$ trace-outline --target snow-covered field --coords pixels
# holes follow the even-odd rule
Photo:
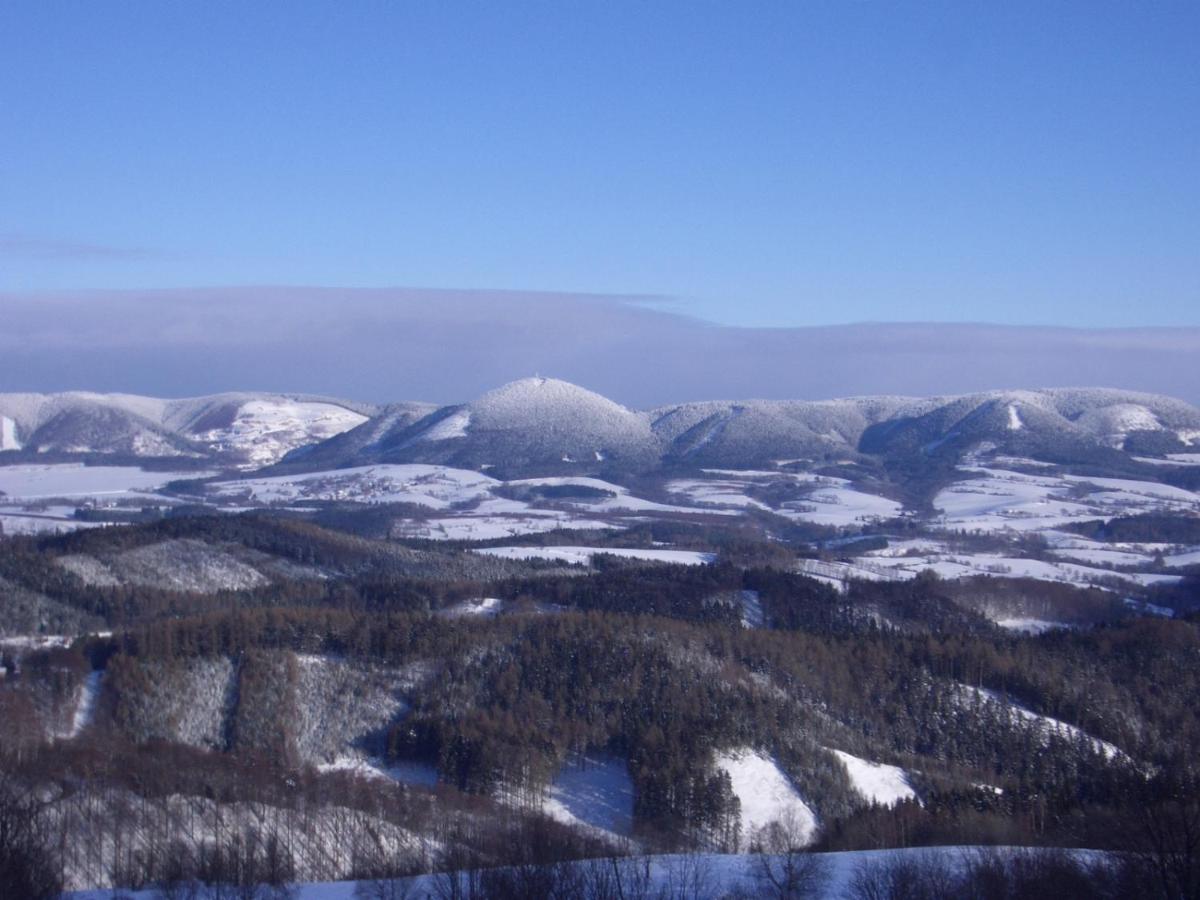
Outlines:
[[[760,857],[750,854],[700,854],[693,856],[665,855],[629,859],[630,872],[644,861],[648,867],[646,890],[633,895],[661,897],[689,897],[695,900],[711,900],[735,892],[751,896],[768,896],[757,876],[761,869]],[[953,871],[981,853],[1012,854],[1022,852],[1023,848],[944,847],[833,852],[814,854],[822,863],[826,878],[820,897],[830,900],[852,897],[851,888],[855,873],[863,867],[937,859]],[[362,900],[358,881],[298,884],[293,900]],[[398,880],[396,893],[365,894],[369,896],[424,898],[450,896],[445,879],[427,875]],[[117,891],[77,891],[66,895],[67,900],[116,900]],[[1075,858],[1090,865],[1101,865],[1104,857],[1099,851],[1069,850]],[[154,889],[133,892],[123,891],[118,896],[132,900],[156,900],[160,896]]]
[[[783,471],[705,469],[705,478],[674,479],[666,484],[666,489],[694,504],[734,510],[760,509],[769,510],[790,519],[837,527],[861,525],[898,516],[903,512],[901,504],[887,498],[854,489],[846,479]],[[802,498],[784,501],[776,509],[749,495],[750,488],[768,486],[774,484],[784,484],[805,492]]]
[[[742,845],[746,847],[760,830],[775,821],[788,822],[794,826],[801,841],[808,844],[814,837],[817,827],[817,816],[796,790],[790,779],[785,775],[773,758],[756,750],[743,749],[719,753],[715,760],[715,766],[729,774],[734,793],[741,802]]]
[[[217,498],[230,498],[260,504],[285,504],[303,501],[349,501],[367,503],[409,503],[440,510],[489,497],[492,488],[501,484],[497,480],[476,471],[421,464],[379,465],[264,478],[245,478],[219,482],[209,485],[209,494]]]
[[[943,514],[936,524],[947,531],[1047,531],[1074,521],[1101,519],[1147,512],[1200,512],[1200,495],[1183,489],[1157,483],[1122,479],[1027,474],[993,466],[965,466],[960,469],[967,477],[938,493],[932,501]]]
[[[624,527],[606,520],[576,517],[566,513],[553,513],[530,509],[526,514],[478,515],[465,514],[429,519],[408,519],[395,522],[393,536],[427,540],[482,541],[516,537],[562,529],[581,530],[600,530]]]
[[[695,551],[642,548],[618,548],[571,546],[535,547],[505,547],[480,548],[474,552],[509,559],[546,559],[572,564],[589,565],[595,554],[608,554],[620,557],[686,565],[700,565],[710,563],[716,558],[714,554]]]
[[[1142,586],[1175,583],[1180,576],[1156,573],[1119,573],[1100,568],[1067,562],[1047,561],[988,553],[949,553],[920,556],[878,556],[869,554],[856,558],[853,565],[844,564],[844,577],[909,579],[926,570],[931,570],[943,578],[952,579],[982,575],[998,575],[1010,577],[1022,577],[1067,583],[1083,587],[1106,584],[1114,580]],[[804,564],[812,565],[815,561],[804,560]]]
[[[846,486],[837,486],[815,490],[802,500],[785,502],[779,510],[779,514],[792,519],[836,527],[855,526],[893,518],[901,515],[903,508],[901,504],[890,499],[856,490]]]
[[[173,480],[208,477],[216,473],[188,471],[171,472],[149,471],[130,466],[86,466],[82,464],[69,463],[65,464],[20,464],[0,467],[0,492],[7,495],[4,502],[14,504],[61,498],[95,498],[116,499],[145,496]]]
[[[38,508],[39,512],[26,512],[24,507],[0,507],[0,533],[7,535],[27,535],[63,533],[91,527],[99,527],[104,523],[96,522],[87,522],[73,518],[75,507],[59,507]]]
[[[68,503],[47,501],[76,501],[81,504],[108,504],[135,505],[141,503],[158,505],[177,503],[175,499],[155,492],[172,480],[205,477],[214,473],[189,471],[171,472],[149,471],[133,466],[88,466],[78,463],[24,464],[0,466],[0,529],[6,535],[57,533],[98,526],[103,523],[82,521],[74,518],[76,506]]]

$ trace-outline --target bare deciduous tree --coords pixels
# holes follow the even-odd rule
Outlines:
[[[829,877],[828,864],[824,858],[809,851],[806,845],[807,832],[793,814],[789,813],[782,818],[774,821],[759,830],[752,838],[751,847],[753,853],[749,875],[760,895],[789,900],[821,896]]]

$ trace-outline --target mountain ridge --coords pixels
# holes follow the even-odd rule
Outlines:
[[[515,380],[465,402],[440,406],[412,401],[377,405],[301,393],[234,392],[172,400],[121,393],[0,394],[0,450],[35,459],[40,454],[191,458],[243,469],[274,467],[289,470],[350,467],[374,463],[427,463],[464,468],[547,474],[621,470],[647,471],[666,466],[755,467],[799,458],[830,462],[876,456],[893,459],[963,454],[985,441],[1016,455],[1063,454],[1074,459],[1115,452],[1159,456],[1200,444],[1200,408],[1170,396],[1111,388],[1004,389],[938,396],[868,395],[826,400],[702,400],[636,410],[570,382],[541,376]]]

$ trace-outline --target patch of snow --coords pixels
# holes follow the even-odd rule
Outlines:
[[[702,565],[715,561],[715,554],[696,551],[643,548],[621,548],[566,546],[532,547],[515,546],[504,547],[478,548],[472,552],[510,559],[548,559],[572,564],[589,565],[596,554],[608,554],[620,557],[684,565]]]
[[[17,435],[15,420],[6,416],[0,416],[0,451],[9,451],[22,449],[22,445]]]
[[[415,440],[422,441],[440,441],[467,436],[471,421],[471,413],[464,409],[448,416],[421,433]]]
[[[609,756],[596,754],[574,758],[558,772],[543,803],[543,812],[560,821],[574,825],[581,825],[613,835],[626,836],[632,833],[634,800],[634,787],[624,760]]]
[[[379,760],[350,755],[338,756],[332,762],[316,765],[317,770],[323,773],[338,772],[348,772],[370,780],[390,781],[426,787],[435,787],[438,782],[438,774],[435,767],[424,763],[404,761],[385,763]]]
[[[1007,406],[1008,420],[1007,428],[1011,431],[1019,431],[1025,426],[1014,403]]]
[[[769,509],[767,505],[744,494],[746,483],[741,481],[710,479],[677,479],[667,483],[665,487],[668,492],[684,496],[692,503],[709,506],[723,507]]]
[[[1175,614],[1172,609],[1133,598],[1125,598],[1124,603],[1126,606],[1140,613],[1165,618],[1173,618]]]
[[[624,527],[603,520],[579,518],[566,514],[556,514],[530,510],[527,515],[466,515],[425,520],[405,520],[397,522],[393,532],[393,536],[430,540],[481,541],[510,538],[562,529],[585,530],[608,530]]]
[[[86,728],[90,725],[94,718],[104,672],[100,671],[92,671],[85,679],[81,686],[78,699],[69,728],[62,736],[68,739],[75,738]]]
[[[740,599],[742,610],[741,621],[744,628],[761,628],[765,626],[765,618],[761,603],[759,592],[754,590],[741,590]]]
[[[832,750],[845,767],[853,788],[866,800],[883,805],[893,805],[902,800],[915,799],[916,795],[904,770],[895,766],[869,761],[839,750]]]
[[[474,616],[488,618],[496,616],[503,610],[505,603],[501,598],[478,598],[468,600],[439,610],[439,614],[451,618]]]
[[[1070,627],[1064,623],[1028,617],[994,619],[996,625],[1006,629],[1022,633],[1034,635],[1044,633],[1050,630]]]
[[[774,821],[790,820],[794,822],[804,843],[810,843],[814,839],[817,827],[817,816],[803,799],[772,757],[756,750],[742,749],[717,754],[714,765],[729,774],[734,793],[741,803],[742,844],[747,847],[757,832]]]

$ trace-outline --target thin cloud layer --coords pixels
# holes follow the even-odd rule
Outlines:
[[[121,247],[82,241],[43,237],[19,233],[0,234],[0,259],[46,261],[134,260],[151,258],[156,255],[142,248]]]
[[[0,391],[96,390],[183,396],[239,389],[313,392],[376,401],[411,399],[453,403],[510,380],[538,373],[571,380],[634,407],[712,398],[822,398],[866,394],[943,394],[995,388],[1099,385],[1167,394],[1200,403],[1200,328],[1102,330],[957,324],[862,324],[816,328],[755,329],[720,326],[615,297],[515,292],[269,288],[20,294],[0,294]]]

